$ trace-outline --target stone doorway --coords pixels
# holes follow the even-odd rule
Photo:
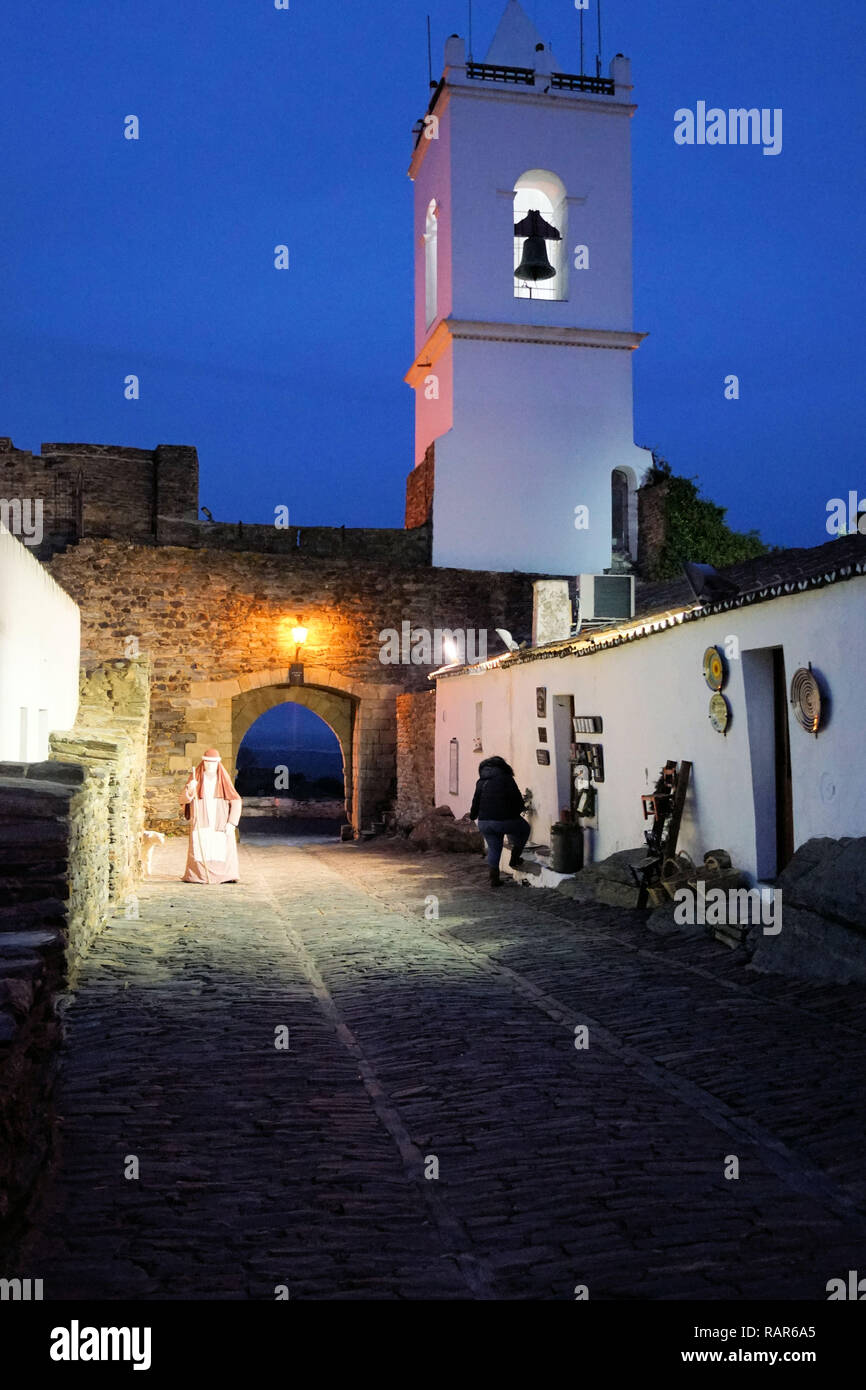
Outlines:
[[[211,744],[219,749],[226,766],[235,771],[237,753],[245,733],[260,715],[277,704],[291,699],[305,705],[324,720],[338,737],[343,757],[346,813],[356,833],[370,825],[396,792],[396,698],[401,686],[353,680],[330,668],[310,666],[305,669],[304,685],[288,685],[285,668],[268,670],[219,681],[192,682],[186,704],[192,737],[185,745],[184,757],[171,760],[180,769],[187,769]]]
[[[237,762],[238,752],[245,736],[263,713],[284,703],[294,703],[312,711],[330,728],[337,738],[342,756],[346,816],[351,820],[353,799],[353,733],[356,702],[350,696],[315,687],[281,685],[260,687],[237,696],[232,703],[232,740],[233,776],[237,779]]]

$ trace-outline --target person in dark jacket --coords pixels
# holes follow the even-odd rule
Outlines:
[[[530,834],[530,825],[522,818],[523,798],[514,778],[512,768],[500,756],[492,756],[479,764],[479,775],[469,814],[470,819],[476,820],[487,845],[487,858],[491,887],[501,886],[499,867],[505,834],[509,836],[511,844],[510,866],[517,868],[522,864],[521,854]]]

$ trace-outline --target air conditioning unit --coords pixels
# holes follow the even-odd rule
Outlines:
[[[612,621],[627,620],[634,616],[635,602],[634,575],[602,575],[582,574],[578,577],[579,585],[579,611],[581,623],[592,621]]]

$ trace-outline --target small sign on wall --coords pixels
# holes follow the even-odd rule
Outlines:
[[[459,754],[458,741],[455,737],[451,739],[449,747],[449,794],[454,795],[458,794],[459,790],[459,769],[458,762]]]
[[[550,765],[550,751],[547,749],[538,748],[536,753],[537,763],[541,765]]]
[[[575,715],[573,719],[574,735],[584,734],[603,733],[603,720],[601,716],[597,716]]]
[[[540,718],[546,718],[546,706],[547,702],[546,698],[547,694],[546,687],[538,687],[536,691],[536,696],[537,716]]]
[[[603,748],[602,744],[577,743],[572,745],[572,761],[588,767],[593,781],[600,784],[604,782],[604,767]]]
[[[546,726],[538,726],[538,742],[543,743],[548,743],[548,732]]]

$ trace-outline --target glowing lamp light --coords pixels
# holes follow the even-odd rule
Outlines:
[[[442,652],[448,663],[451,664],[457,663],[459,659],[459,650],[454,640],[450,638],[446,638],[442,644]]]
[[[308,637],[308,628],[299,622],[290,627],[291,639],[295,646],[294,661],[290,667],[288,675],[289,685],[302,685],[304,681],[304,668],[300,658],[301,649]]]

